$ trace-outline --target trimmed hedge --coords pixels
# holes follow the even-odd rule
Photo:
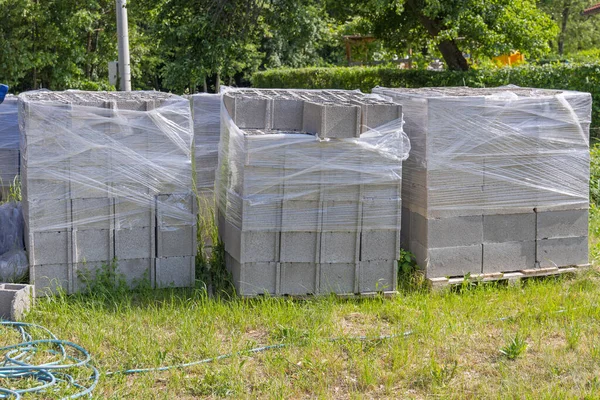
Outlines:
[[[495,69],[484,69],[465,71],[446,71],[404,70],[391,67],[348,67],[285,69],[274,69],[255,73],[251,79],[253,87],[266,88],[324,88],[357,89],[369,93],[374,86],[397,87],[420,87],[453,86],[492,87],[512,84],[525,87],[572,90],[591,92],[593,100],[592,123],[592,136],[600,136],[600,63],[592,64],[563,64],[538,66],[528,65]]]

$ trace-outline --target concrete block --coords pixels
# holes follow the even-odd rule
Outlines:
[[[402,106],[398,104],[389,103],[385,104],[361,104],[362,112],[361,134],[371,129],[377,128],[392,121],[402,118]]]
[[[361,224],[363,230],[399,230],[401,223],[401,214],[402,204],[400,198],[381,200],[362,200],[362,219]]]
[[[584,265],[589,263],[588,248],[588,236],[581,237],[559,238],[537,240],[537,260],[541,268],[561,266]]]
[[[30,265],[46,265],[67,264],[72,262],[71,245],[71,231],[63,230],[64,231],[34,232],[29,234],[28,248],[29,260]]]
[[[223,94],[223,98],[226,109],[236,125],[241,129],[270,129],[273,101],[265,98],[259,98],[247,97],[240,95]]]
[[[75,165],[71,164],[70,169],[70,176],[69,180],[70,186],[70,192],[69,196],[72,198],[79,198],[83,199],[90,198],[106,198],[110,196],[112,190],[111,185],[111,180],[112,170],[106,167],[95,165]]]
[[[483,251],[482,244],[441,248],[432,248],[428,249],[420,244],[413,241],[411,244],[411,250],[416,256],[418,265],[425,267],[427,278],[455,276],[462,276],[468,273],[481,273],[483,260],[482,255]]]
[[[322,231],[356,231],[360,229],[362,212],[361,211],[360,203],[352,201],[325,201],[321,203],[322,211]]]
[[[60,289],[65,293],[72,293],[71,286],[72,268],[71,264],[55,264],[53,265],[32,265],[30,268],[30,283],[35,286],[35,296],[46,296],[58,293]]]
[[[184,192],[182,193],[160,194],[156,196],[156,210],[157,224],[158,228],[167,227],[194,225],[196,224],[196,220],[197,208],[195,196],[190,192]]]
[[[498,215],[483,215],[483,237],[484,243],[495,243],[514,242],[533,241],[536,237],[536,214],[532,212],[530,213]]]
[[[263,262],[278,261],[279,257],[279,240],[280,232],[270,232],[260,231],[258,232],[242,232],[242,249],[240,259],[246,262]]]
[[[361,182],[361,174],[357,171],[351,170],[348,166],[342,167],[331,166],[332,169],[328,169],[328,165],[321,165],[321,178],[315,177],[317,182],[321,181],[321,199],[324,201],[347,201],[358,202],[360,198]],[[328,156],[327,152],[323,152],[326,159]]]
[[[95,229],[93,230],[101,229],[105,230],[112,229],[114,224],[113,215],[113,203],[112,199],[106,198],[72,198],[72,213],[73,227],[79,229]]]
[[[298,295],[315,294],[317,288],[318,268],[318,264],[314,263],[281,263],[281,281],[280,286],[281,294],[288,295]]]
[[[155,218],[155,201],[151,200],[145,196],[141,196],[138,198],[124,198],[120,197],[114,198],[114,217],[115,221],[114,226],[115,229],[128,229],[148,227],[154,227],[156,223]]]
[[[281,244],[280,261],[284,262],[299,263],[314,263],[319,261],[320,255],[320,246],[321,238],[319,232],[281,232]]]
[[[12,321],[19,321],[29,310],[34,300],[34,285],[18,284],[2,283],[0,286],[0,319]]]
[[[244,296],[248,296],[264,294],[271,294],[273,295],[278,293],[279,277],[279,264],[275,262],[245,263],[240,263],[228,254],[226,254],[226,262],[227,268],[232,274],[234,284],[239,295]]]
[[[316,134],[322,139],[329,138],[336,139],[360,137],[360,130],[361,110],[359,106],[334,104],[321,104],[309,102],[304,102],[303,125],[303,131]]]
[[[355,232],[322,232],[321,234],[320,263],[354,263],[359,261],[360,232],[353,231]]]
[[[400,252],[400,231],[396,230],[363,230],[361,233],[361,252],[360,261],[389,260],[398,259]]]
[[[175,287],[193,287],[195,283],[195,256],[189,256],[187,257],[178,257],[156,258],[156,288]]]
[[[359,289],[360,293],[370,292],[393,291],[397,290],[397,279],[398,263],[396,259],[384,260],[360,261],[360,274]]]
[[[155,257],[155,233],[154,228],[148,227],[140,227],[142,228],[122,229],[118,229],[114,231],[115,249],[115,256],[118,260],[141,259],[147,259]],[[184,254],[188,256],[192,254]]]
[[[146,283],[149,283],[150,287],[155,287],[155,258],[143,258],[141,259],[131,259],[117,260],[116,272],[124,277],[128,285],[133,288]]]
[[[71,200],[67,199],[51,199],[49,200],[28,200],[22,202],[24,218],[30,232],[67,230],[71,228]]]
[[[275,99],[273,102],[273,108],[271,128],[275,130],[294,131],[301,131],[303,127],[303,117],[304,101],[297,99]]]
[[[226,220],[226,227],[224,239],[225,250],[240,263],[257,262],[273,262],[278,261],[279,255],[279,232],[257,231],[242,231]]]
[[[200,94],[196,94],[191,97],[194,123],[194,136],[202,135],[205,133],[220,132],[220,118],[221,98],[221,94],[209,94],[204,93]]]
[[[572,237],[580,237],[588,235],[588,209],[582,209],[580,210],[574,210],[554,211],[540,212],[536,213],[537,219],[537,239],[546,239]]]
[[[334,293],[339,294],[353,294],[357,292],[356,271],[356,263],[324,263],[320,265],[319,293],[324,294]]]
[[[196,241],[196,226],[176,226],[178,227],[164,228],[159,228],[157,231],[157,257],[192,256],[196,255],[197,250]]]
[[[492,243],[483,243],[483,273],[504,272],[514,271],[524,269],[536,268],[536,242],[532,239],[531,241]]]
[[[410,226],[411,218],[411,211],[405,207],[401,207],[401,228],[400,232],[401,240],[401,248],[408,250],[410,245],[411,235],[411,224]]]
[[[112,261],[115,256],[114,251],[114,240],[113,231],[109,230],[73,230],[73,248],[75,256],[74,262],[90,262],[101,261],[108,262]]]
[[[411,213],[411,233],[414,240],[418,241],[427,248],[435,248],[465,246],[476,244],[481,244],[483,240],[483,215],[474,216],[452,217],[436,219],[428,219],[417,213]]]
[[[253,231],[278,230],[281,224],[282,212],[282,204],[280,195],[269,195],[265,196],[253,196],[249,199],[239,199],[242,201],[241,220],[241,225],[244,230]]]
[[[321,226],[322,211],[321,202],[315,201],[287,200],[289,201],[283,201],[282,228],[281,227],[282,232],[294,232],[301,231],[314,232],[319,230]]]
[[[286,168],[283,183],[284,187],[283,196],[284,201],[319,201],[321,192],[321,169],[312,170],[308,165],[306,168]]]
[[[57,168],[53,171],[49,171],[42,167],[35,167],[27,166],[23,171],[22,181],[24,198],[31,200],[67,199],[70,191],[69,178],[69,171],[67,166],[65,171]]]

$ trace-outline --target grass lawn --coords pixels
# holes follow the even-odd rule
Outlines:
[[[127,398],[162,399],[183,398],[422,398],[431,397],[454,398],[565,398],[600,397],[600,276],[594,268],[571,278],[532,280],[517,286],[488,285],[433,293],[421,290],[406,290],[393,299],[342,300],[332,297],[303,301],[284,299],[233,300],[208,298],[202,290],[169,290],[40,299],[26,320],[46,326],[60,338],[81,344],[92,354],[95,365],[103,375],[94,393],[97,398]],[[241,355],[209,364],[157,373],[104,376],[106,372],[132,368],[151,367],[191,361],[275,343],[290,343],[288,347],[250,355]],[[379,341],[327,340],[332,337],[372,336],[400,334],[397,338]],[[591,234],[600,226],[598,212],[592,213]],[[8,330],[3,330],[0,339],[3,343],[16,339]],[[597,237],[593,237],[591,253],[597,256]],[[413,332],[405,338],[401,334],[408,331]]]

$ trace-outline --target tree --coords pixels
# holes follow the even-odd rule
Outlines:
[[[537,9],[533,0],[372,0],[371,12],[375,34],[384,40],[391,47],[396,46],[402,53],[408,45],[422,47],[431,44],[435,45],[442,55],[450,70],[467,70],[470,66],[463,54],[467,53],[474,57],[483,56],[491,57],[517,50],[532,56],[539,56],[549,51],[548,41],[557,33],[556,24],[544,13]]]
[[[585,50],[600,46],[600,27],[598,21],[597,16],[584,16],[581,14],[583,10],[598,2],[595,0],[541,0],[537,2],[541,9],[550,15],[552,19],[560,25],[560,30],[557,36],[551,38],[552,46],[561,55],[581,50]]]
[[[195,91],[199,87],[206,87],[206,78],[214,79],[216,90],[224,77],[228,82],[238,73],[247,69],[257,69],[261,56],[257,50],[259,39],[261,13],[265,4],[259,0],[165,0],[156,17],[157,29],[156,38],[159,38],[159,51],[163,63],[160,67],[164,85],[179,92],[187,90]]]
[[[325,4],[317,0],[271,0],[265,8],[264,17],[264,33],[262,37],[260,50],[265,54],[262,66],[269,68],[285,66],[294,68],[327,64],[328,61],[333,61],[328,57],[332,51],[331,46],[340,46],[336,41],[336,33],[331,27],[334,22],[327,14]]]

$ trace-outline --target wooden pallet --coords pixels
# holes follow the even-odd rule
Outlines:
[[[528,269],[516,271],[481,274],[474,274],[467,276],[452,277],[428,278],[431,289],[439,289],[450,286],[454,286],[464,284],[466,277],[470,283],[481,283],[499,281],[508,281],[509,284],[514,283],[522,279],[539,277],[556,276],[567,274],[573,274],[582,269],[589,267],[591,264],[563,267],[555,267],[532,269]]]

